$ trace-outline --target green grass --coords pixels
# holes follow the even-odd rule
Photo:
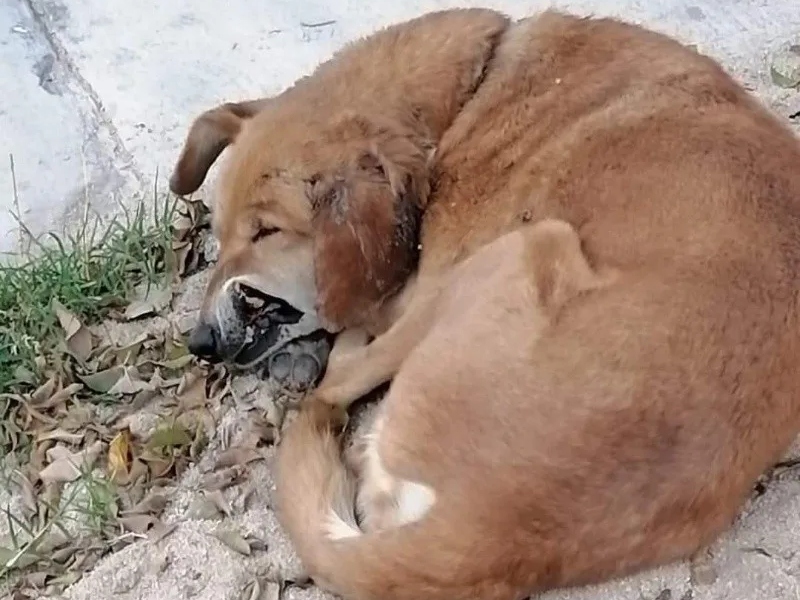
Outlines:
[[[64,239],[51,233],[33,242],[34,252],[20,260],[14,259],[0,263],[0,393],[15,391],[32,384],[39,375],[36,364],[38,357],[48,357],[63,336],[51,302],[57,300],[84,323],[93,323],[103,318],[112,307],[123,305],[136,286],[144,281],[156,284],[169,269],[168,261],[171,254],[171,223],[176,206],[174,201],[160,200],[154,195],[152,218],[148,217],[147,204],[141,202],[134,210],[124,211],[121,217],[100,227],[98,218],[91,227],[87,210],[79,232]],[[20,222],[24,232],[32,238],[24,224]]]

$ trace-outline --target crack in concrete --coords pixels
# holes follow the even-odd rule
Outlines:
[[[97,120],[106,129],[113,144],[114,153],[129,169],[137,181],[143,188],[147,184],[143,173],[138,169],[133,156],[127,149],[115,125],[107,113],[100,96],[88,80],[81,73],[77,65],[70,56],[68,51],[48,24],[45,9],[38,6],[35,0],[23,0],[24,5],[28,8],[34,22],[38,27],[64,71],[73,81],[75,85],[88,99]]]

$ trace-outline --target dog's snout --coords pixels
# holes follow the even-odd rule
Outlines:
[[[201,322],[197,324],[191,333],[188,342],[188,350],[193,354],[201,358],[208,360],[217,360],[219,355],[218,340],[218,335],[214,327],[210,324]]]

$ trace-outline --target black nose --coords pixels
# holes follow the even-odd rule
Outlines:
[[[189,352],[201,358],[208,360],[218,359],[217,334],[215,328],[207,323],[199,323],[193,330],[190,335],[187,345]]]

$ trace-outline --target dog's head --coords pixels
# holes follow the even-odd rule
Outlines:
[[[266,355],[280,336],[279,327],[303,320],[332,332],[363,324],[386,299],[399,290],[417,263],[419,221],[428,196],[428,167],[432,146],[412,118],[406,122],[360,114],[340,114],[323,121],[291,104],[275,100],[222,105],[201,115],[192,126],[169,185],[180,196],[193,192],[202,184],[211,165],[228,145],[230,149],[216,187],[212,227],[220,245],[219,257],[203,301],[199,321],[190,339],[190,350],[204,358],[251,364]]]

